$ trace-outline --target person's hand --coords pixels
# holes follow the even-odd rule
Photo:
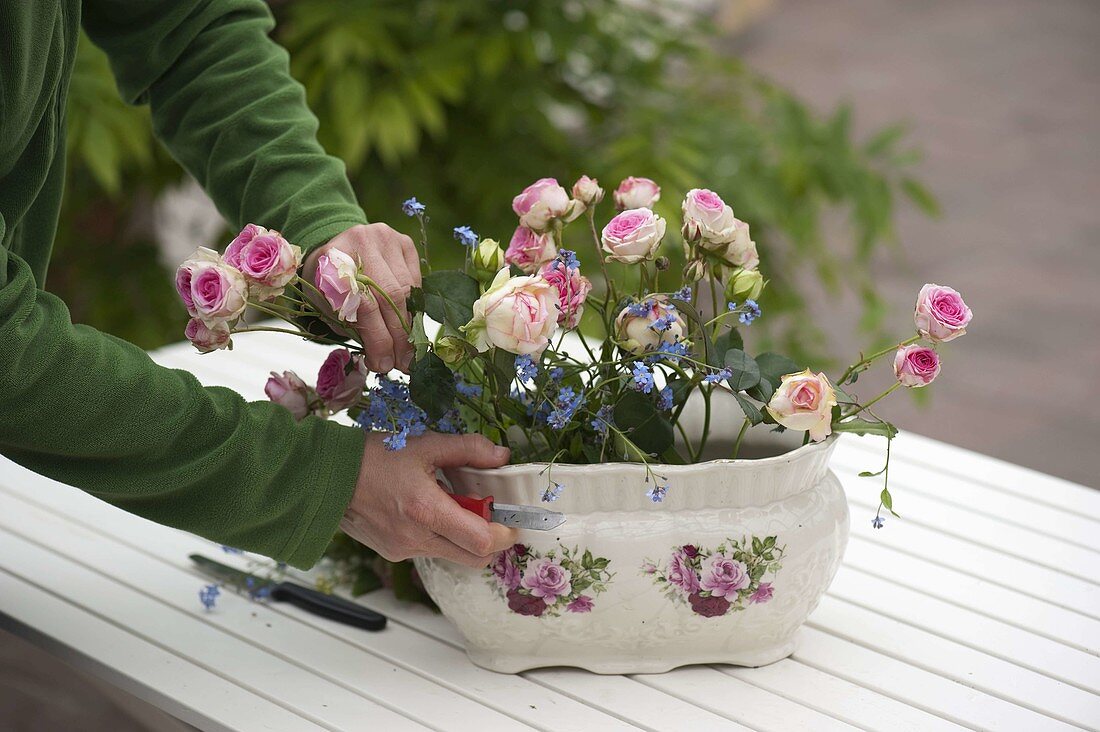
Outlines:
[[[436,481],[436,468],[467,466],[486,468],[500,467],[508,462],[509,449],[495,445],[482,435],[447,435],[430,432],[422,436],[408,438],[406,447],[396,451],[385,450],[380,434],[367,435],[357,487],[339,527],[349,536],[371,548],[392,562],[417,556],[440,557],[476,568],[487,566],[494,554],[516,543],[517,530],[484,519],[459,506]]]
[[[419,258],[413,240],[382,223],[353,226],[310,253],[303,266],[303,277],[314,283],[318,257],[333,248],[342,250],[360,263],[362,272],[376,282],[397,305],[406,323],[410,322],[405,302],[411,288],[421,285]],[[413,348],[398,316],[383,299],[372,293],[372,297],[364,297],[357,313],[357,322],[348,324],[358,331],[365,353],[367,365],[372,371],[384,374],[396,367],[406,372],[413,356]],[[317,307],[331,314],[331,307],[321,298],[311,298]]]

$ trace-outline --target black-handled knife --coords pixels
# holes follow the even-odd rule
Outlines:
[[[289,603],[313,614],[346,624],[372,631],[382,630],[386,625],[386,617],[356,603],[288,581],[279,581],[242,571],[198,554],[191,554],[190,559],[207,575],[254,595],[267,595],[272,601]]]

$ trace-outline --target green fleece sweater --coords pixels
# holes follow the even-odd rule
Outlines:
[[[289,76],[286,52],[267,37],[274,24],[264,1],[253,0],[0,0],[0,453],[38,473],[75,486],[135,514],[303,567],[315,563],[335,530],[354,490],[364,438],[362,431],[309,417],[297,424],[287,410],[266,402],[247,403],[230,389],[203,388],[190,373],[156,366],[139,347],[73,322],[63,302],[43,290],[64,184],[65,106],[80,26],[108,53],[122,94],[129,103],[150,104],[156,134],[181,164],[204,186],[233,227],[252,222],[278,229],[306,250],[366,219],[354,199],[342,162],[326,155],[315,139],[317,122],[307,108],[302,88]]]

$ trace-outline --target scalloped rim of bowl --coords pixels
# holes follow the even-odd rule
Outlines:
[[[720,458],[703,462],[680,465],[660,463],[651,463],[650,467],[656,473],[681,474],[720,465],[729,468],[744,470],[789,463],[795,459],[805,459],[818,452],[828,450],[840,436],[833,432],[825,440],[801,445],[791,451],[764,458],[740,458],[736,459]],[[611,462],[584,464],[562,463],[554,463],[553,468],[556,474],[561,471],[567,474],[596,471],[603,472],[628,469],[644,469],[644,464],[635,462],[615,461]],[[526,474],[532,471],[540,472],[552,463],[544,462],[532,462],[503,466],[496,468],[479,468],[467,466],[447,469],[447,472],[456,471],[477,473],[508,474]]]

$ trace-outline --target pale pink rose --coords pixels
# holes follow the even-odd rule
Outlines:
[[[248,294],[247,282],[238,270],[222,262],[197,261],[191,268],[190,283],[191,314],[206,323],[208,327],[213,327],[217,322],[232,321],[239,317],[246,309]]]
[[[216,264],[222,261],[220,255],[214,250],[204,247],[200,247],[177,268],[175,279],[175,287],[189,314],[195,317],[196,313],[194,307],[191,286],[196,271],[210,264]]]
[[[571,203],[568,192],[553,178],[542,178],[528,186],[513,199],[513,210],[520,219],[520,224],[530,229],[541,232],[548,230],[553,220],[566,216],[570,211]]]
[[[750,584],[750,579],[747,566],[743,562],[728,558],[720,554],[714,554],[704,560],[701,569],[700,587],[704,590],[710,591],[712,596],[723,597],[729,599],[736,598],[739,592]]]
[[[317,393],[324,401],[330,411],[337,412],[358,402],[364,391],[368,372],[363,355],[353,355],[346,349],[338,349],[329,353],[319,371],[316,389]]]
[[[521,581],[521,586],[530,591],[531,595],[552,603],[559,597],[570,594],[571,584],[571,572],[563,567],[555,560],[548,557],[543,557],[532,561],[527,564]]]
[[[538,233],[524,226],[518,226],[515,231],[504,254],[504,259],[506,263],[515,265],[527,274],[533,274],[544,264],[554,259],[557,255],[557,249],[552,235],[548,233]]]
[[[252,284],[257,285],[261,297],[270,298],[276,295],[293,280],[301,263],[301,249],[292,245],[276,231],[271,231],[249,223],[229,245],[225,253],[225,261],[240,271]]]
[[[197,318],[191,318],[185,328],[185,336],[196,348],[201,353],[208,353],[213,351],[231,347],[231,332],[227,323],[223,321],[215,322],[209,327],[201,320]]]
[[[700,588],[699,578],[684,552],[678,549],[670,556],[668,572],[666,576],[668,582],[685,594],[689,595],[698,592]]]
[[[938,353],[933,349],[917,344],[911,344],[898,348],[894,361],[894,372],[897,379],[903,386],[914,388],[920,388],[928,385],[939,375],[941,366]]]
[[[500,586],[506,591],[518,588],[520,581],[520,571],[516,563],[516,553],[513,547],[497,554],[489,568]]]
[[[922,336],[934,342],[947,342],[966,334],[966,327],[971,320],[973,314],[958,292],[952,288],[935,284],[927,284],[922,287],[917,299],[914,316],[915,325]]]
[[[555,260],[545,265],[540,274],[557,291],[559,311],[558,325],[568,329],[575,328],[579,323],[583,314],[585,302],[592,286],[590,281],[580,273],[578,268],[570,268],[563,261]]]
[[[613,197],[616,209],[621,211],[640,208],[651,208],[660,198],[661,189],[653,180],[642,177],[628,177],[622,181],[614,192]]]
[[[774,592],[772,584],[767,582],[763,582],[749,595],[748,602],[751,604],[762,604],[771,600],[773,596]]]
[[[575,613],[586,613],[591,611],[594,607],[594,602],[591,597],[582,594],[578,596],[566,605],[566,610]]]
[[[828,379],[823,373],[814,374],[808,369],[802,372],[783,376],[780,385],[776,390],[766,408],[777,422],[787,428],[798,431],[808,431],[811,438],[815,441],[824,440],[831,432],[832,410],[837,404],[836,393]]]
[[[300,420],[312,412],[322,414],[324,409],[319,406],[316,392],[302,381],[294,372],[286,371],[280,375],[273,371],[265,386],[265,393],[271,401],[284,407],[289,410],[296,420]]]
[[[727,244],[736,237],[738,227],[745,225],[735,218],[732,208],[724,202],[722,198],[709,189],[692,189],[687,194],[682,204],[683,224],[683,235],[688,241],[696,242],[701,240],[709,245]]]
[[[358,310],[364,298],[371,296],[366,291],[366,287],[357,279],[359,268],[353,257],[338,249],[333,248],[318,257],[314,283],[324,296],[338,318],[345,322],[356,322]]]
[[[582,175],[574,184],[572,188],[572,193],[573,199],[579,202],[585,207],[591,207],[599,203],[604,198],[604,191],[599,185],[598,180],[591,178],[586,175]]]
[[[604,228],[601,236],[603,249],[608,255],[608,259],[630,264],[653,258],[663,239],[666,228],[666,221],[647,208],[637,208],[624,211],[615,216]]]
[[[662,342],[673,344],[683,339],[687,329],[686,323],[673,304],[669,302],[667,296],[655,295],[640,303],[629,305],[620,312],[616,318],[615,325],[616,340],[619,346],[632,354],[639,355],[656,350]]]
[[[557,290],[540,276],[509,277],[508,269],[502,269],[488,289],[473,305],[473,318],[463,329],[473,344],[483,352],[494,346],[518,355],[540,355],[548,344],[550,336],[556,331],[559,311]]]

